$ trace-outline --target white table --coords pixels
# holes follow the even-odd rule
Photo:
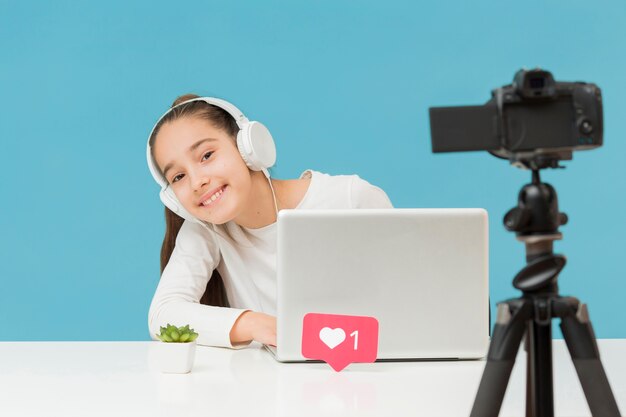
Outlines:
[[[134,416],[299,416],[469,416],[485,361],[443,361],[359,364],[352,364],[337,374],[325,363],[280,364],[255,342],[242,351],[198,345],[194,367],[189,374],[161,374],[154,365],[154,348],[157,342],[0,342],[0,416]],[[590,413],[563,340],[554,340],[555,413],[559,416],[589,416]],[[626,339],[607,339],[599,341],[601,357],[621,412],[626,413]],[[501,416],[523,416],[525,407],[525,351],[521,348],[501,410]]]

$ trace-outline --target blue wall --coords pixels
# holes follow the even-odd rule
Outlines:
[[[145,162],[146,137],[155,121],[177,95],[188,92],[223,97],[235,103],[252,119],[263,121],[274,133],[279,153],[274,175],[281,179],[295,178],[307,167],[333,174],[356,174],[385,189],[396,207],[485,207],[490,215],[490,281],[492,303],[516,295],[510,280],[524,264],[524,246],[502,227],[502,215],[516,203],[518,191],[531,175],[485,153],[431,154],[428,106],[480,104],[488,100],[491,89],[509,83],[518,68],[539,66],[551,70],[558,80],[595,82],[603,89],[605,112],[605,145],[597,150],[577,152],[565,170],[546,172],[542,177],[558,189],[561,209],[569,214],[570,223],[562,228],[564,240],[556,243],[554,251],[566,254],[569,262],[560,279],[561,293],[574,295],[588,303],[596,334],[601,338],[626,338],[626,327],[620,307],[626,287],[623,238],[626,234],[626,132],[624,106],[626,98],[626,7],[623,0],[589,2],[566,0],[512,2],[499,0],[420,2],[335,0],[253,2],[193,1],[172,8],[172,2],[42,2],[1,0],[0,5],[0,117],[2,214],[0,218],[0,306],[1,340],[148,340],[147,311],[159,278],[159,251],[164,232],[163,208]]]

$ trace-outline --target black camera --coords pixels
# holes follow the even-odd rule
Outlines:
[[[550,72],[541,69],[529,70],[522,69],[516,73],[512,83],[493,90],[491,99],[483,106],[431,107],[429,111],[433,153],[485,150],[497,157],[507,159],[513,164],[522,168],[532,169],[555,168],[560,160],[572,160],[572,151],[597,148],[602,145],[603,131],[603,116],[601,90],[595,84],[582,82],[556,82]]]

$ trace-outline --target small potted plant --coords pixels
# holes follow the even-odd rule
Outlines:
[[[194,362],[195,357],[197,333],[187,325],[183,327],[177,327],[168,323],[166,327],[160,327],[161,334],[155,334],[162,342],[158,348],[158,355],[159,365],[162,372],[171,373],[186,373],[190,372]]]

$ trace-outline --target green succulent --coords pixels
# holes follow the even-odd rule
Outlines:
[[[181,327],[177,327],[172,325],[168,323],[166,327],[160,327],[161,334],[155,334],[159,339],[164,342],[169,342],[184,343],[193,342],[198,336],[198,334],[194,332],[194,329],[190,329],[188,325]]]

